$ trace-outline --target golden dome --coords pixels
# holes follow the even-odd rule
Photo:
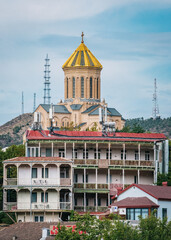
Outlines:
[[[65,68],[82,67],[86,67],[101,68],[102,70],[102,65],[100,63],[86,46],[84,43],[83,39],[83,35],[82,37],[82,41],[78,48],[77,48],[74,52],[63,65],[62,67],[63,69]]]

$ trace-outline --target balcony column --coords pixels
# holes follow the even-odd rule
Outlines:
[[[28,144],[26,140],[25,147],[25,156],[28,157]]]
[[[86,212],[86,193],[84,191],[84,212]]]
[[[57,184],[60,185],[60,165],[57,165]]]
[[[86,168],[84,168],[84,189],[86,189]]]
[[[18,179],[19,181],[18,175],[19,177],[18,172],[18,163],[16,164],[17,172],[17,186],[18,184]]]
[[[85,141],[84,145],[85,155],[85,165],[87,163],[86,158],[86,152],[87,146]]]
[[[65,157],[66,159],[66,153],[67,155],[66,148],[66,142],[64,142],[64,151]]]
[[[96,165],[98,161],[98,143],[96,143]]]
[[[122,165],[125,165],[125,159],[126,161],[125,156],[125,144],[123,144],[123,162],[124,164]]]
[[[138,184],[140,184],[140,170],[138,168]]]
[[[43,164],[43,166],[44,170],[43,168],[44,174],[44,180],[45,178],[45,164]]]
[[[109,142],[108,147],[108,157],[109,155],[108,159],[109,159],[108,163],[110,166],[110,153],[111,149],[109,148],[111,148],[111,144]]]
[[[41,154],[41,143],[39,142],[38,155],[40,158]]]
[[[96,200],[96,206],[95,209],[97,213],[98,207],[98,193],[95,194]]]
[[[138,153],[139,165],[140,166],[141,157],[140,152],[141,148],[140,150],[140,144],[138,144]]]
[[[108,188],[110,191],[110,169],[108,167]]]
[[[74,176],[74,167],[73,169],[71,165],[70,168],[70,174],[71,182],[71,186],[73,186],[74,178],[73,180]]]
[[[96,167],[95,171],[96,179],[96,190],[98,187],[98,182],[97,184],[98,179],[97,181],[98,173],[98,169]]]
[[[51,146],[51,155],[53,158],[54,154],[54,143],[52,141]]]
[[[31,186],[30,189],[30,222],[34,221],[33,220],[34,212],[32,213],[32,162],[30,166],[30,172],[31,170],[30,175]],[[31,215],[33,214],[33,216]]]
[[[3,189],[3,210],[8,210],[6,209],[5,209],[5,205],[7,202],[7,190],[5,189]]]
[[[156,141],[154,144],[154,164],[155,168],[154,175],[154,183],[157,183],[157,173],[158,167],[157,158],[156,160],[157,156],[156,151],[157,151],[156,146]]]
[[[124,177],[125,179],[125,171],[126,170],[122,169],[122,179],[123,188],[124,190],[124,185],[125,183],[124,184],[125,180]]]
[[[6,184],[7,182],[7,171],[6,164],[4,164],[3,169],[3,185],[8,185]]]
[[[73,143],[73,162],[75,158],[75,152],[74,147],[75,149],[75,143]]]

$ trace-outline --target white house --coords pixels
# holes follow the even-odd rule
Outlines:
[[[131,220],[138,220],[138,216],[140,215],[144,217],[151,214],[151,210],[152,211],[157,208],[157,216],[161,218],[162,220],[165,216],[166,217],[170,220],[171,220],[171,187],[167,186],[163,184],[163,186],[148,185],[138,184],[133,184],[128,187],[118,194],[117,198],[117,202],[112,203],[111,205],[112,207],[117,209],[118,213],[119,212],[124,209],[125,215],[126,215],[126,219]]]

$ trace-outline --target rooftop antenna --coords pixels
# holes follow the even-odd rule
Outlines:
[[[35,111],[36,107],[36,93],[34,93],[34,98],[33,109],[33,113]]]
[[[154,86],[153,101],[153,109],[152,113],[153,119],[157,119],[155,118],[159,117],[159,109],[158,105],[157,90],[157,82],[155,78],[154,80]]]
[[[49,66],[50,68],[49,61],[50,59],[48,57],[48,53],[45,60],[45,64],[44,67],[45,65],[44,76],[45,81],[44,84],[44,104],[50,104],[51,99],[50,92],[50,73]]]
[[[22,90],[22,114],[24,114],[24,92]]]

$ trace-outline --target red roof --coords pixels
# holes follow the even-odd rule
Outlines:
[[[67,159],[59,157],[14,157],[16,158],[8,159],[3,161],[4,163],[9,162],[39,162],[37,161],[44,162],[52,162],[50,161],[59,162],[73,162],[69,159]]]
[[[112,203],[111,206],[118,206],[118,208],[144,208],[159,207],[159,206],[152,201],[146,197],[130,197],[126,198],[122,200]]]
[[[97,140],[110,141],[139,141],[152,142],[156,141],[165,140],[166,138],[165,134],[159,133],[130,133],[116,132],[114,136],[112,134],[108,134],[108,136],[102,136],[102,132],[82,131],[54,131],[55,134],[50,135],[48,130],[38,131],[28,130],[26,133],[26,138],[29,140],[46,140],[44,139],[53,140],[91,140],[89,141],[94,140],[99,141]]]
[[[136,184],[132,184],[122,191],[119,195],[126,191],[134,186],[138,188],[155,198],[159,200],[171,200],[171,187],[169,186],[160,186],[150,185]]]

